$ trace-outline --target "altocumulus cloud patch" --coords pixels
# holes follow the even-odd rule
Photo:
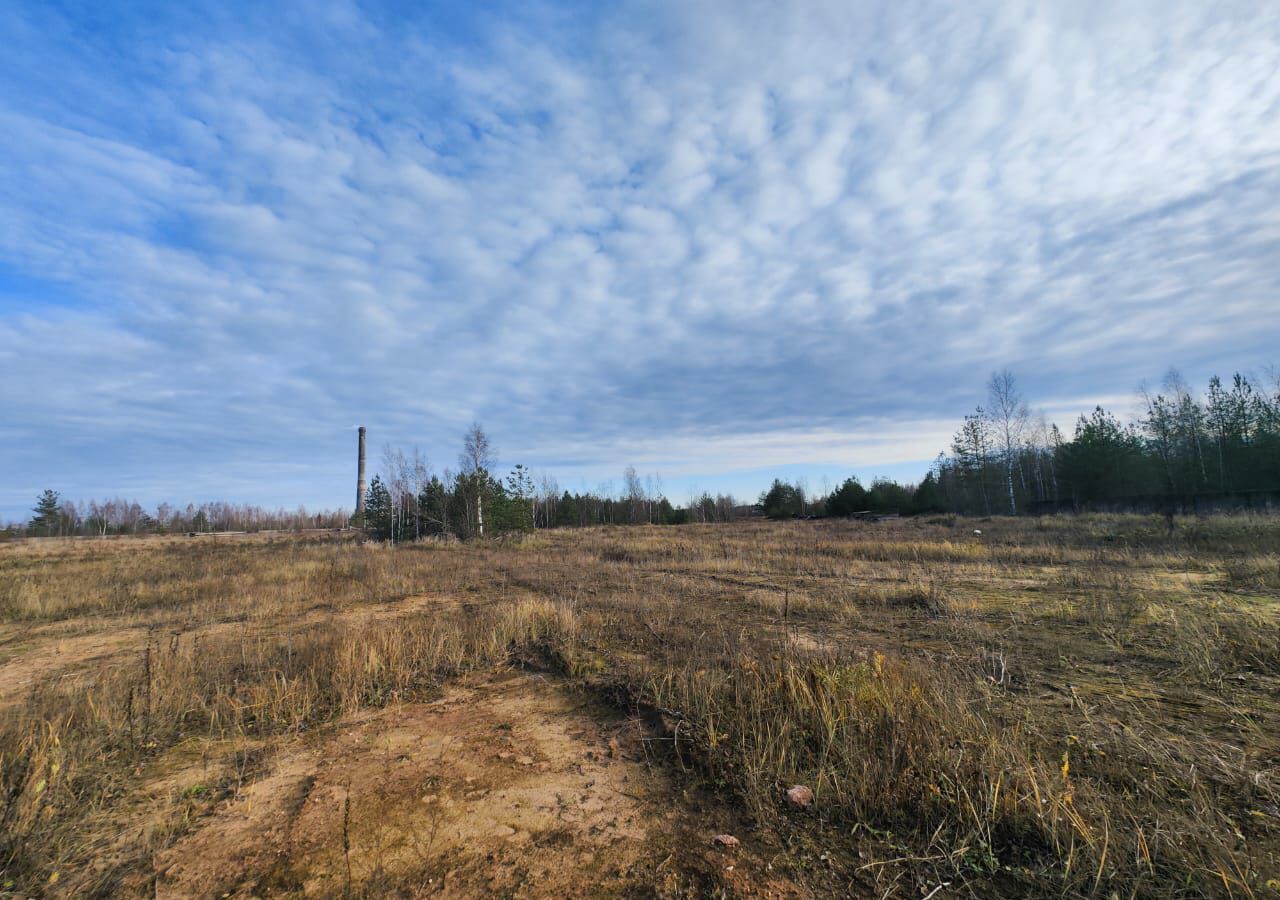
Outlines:
[[[604,11],[549,4],[467,12],[332,4],[321,8],[103,9],[91,20],[32,3],[6,20],[0,76],[0,265],[0,357],[6,368],[2,508],[17,515],[45,485],[75,496],[131,491],[287,502],[346,503],[350,426],[363,420],[378,441],[419,442],[442,465],[473,417],[487,423],[506,459],[539,467],[572,458],[561,480],[602,478],[629,462],[686,477],[794,463],[842,467],[928,460],[995,366],[1012,365],[1030,395],[1046,403],[1099,396],[1178,364],[1191,373],[1264,364],[1280,333],[1273,311],[1279,261],[1280,23],[1261,6],[1034,4],[798,4],[622,4]]]

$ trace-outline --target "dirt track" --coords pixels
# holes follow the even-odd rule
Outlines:
[[[323,740],[303,739],[277,753],[267,774],[195,826],[188,835],[155,859],[157,897],[341,896],[348,895],[563,897],[701,893],[711,883],[731,884],[738,893],[779,896],[792,893],[785,884],[760,878],[765,867],[743,833],[744,847],[736,851],[714,848],[710,838],[734,823],[704,817],[647,758],[653,737],[638,720],[620,719],[559,682],[537,675],[517,673],[451,690],[440,701],[385,709],[360,718]]]

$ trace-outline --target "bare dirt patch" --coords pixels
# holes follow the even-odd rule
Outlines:
[[[451,690],[438,702],[398,706],[361,717],[324,740],[302,740],[278,753],[269,773],[229,802],[155,860],[157,896],[336,896],[341,895],[567,897],[687,892],[696,883],[723,878],[735,893],[783,895],[789,888],[745,874],[762,867],[749,850],[713,850],[710,837],[733,826],[722,817],[704,823],[672,797],[680,796],[666,774],[648,765],[646,743],[651,737],[640,722],[613,716],[561,683],[535,675],[516,674]]]
[[[146,639],[146,628],[127,628],[105,633],[70,636],[54,635],[43,638],[32,646],[16,651],[14,658],[0,664],[0,710],[11,705],[40,684],[63,673],[95,669],[109,657],[142,646]]]

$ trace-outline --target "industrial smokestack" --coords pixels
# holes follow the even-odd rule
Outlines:
[[[366,485],[366,429],[363,425],[358,430],[358,463],[357,494],[355,512],[355,518],[358,523],[363,525],[365,509]]]

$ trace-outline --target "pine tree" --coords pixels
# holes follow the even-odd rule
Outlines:
[[[981,500],[980,510],[987,515],[991,514],[990,498],[987,485],[993,446],[987,414],[982,407],[978,407],[974,414],[965,417],[964,424],[953,440],[953,450],[962,484],[966,487],[976,486]]]
[[[32,510],[35,515],[28,526],[30,531],[37,533],[42,533],[46,536],[51,536],[60,530],[60,497],[58,492],[47,488],[38,499],[37,504]]]
[[[758,502],[767,517],[774,519],[782,519],[793,518],[803,515],[804,503],[804,492],[799,486],[785,483],[775,478],[769,490],[761,494]]]
[[[1060,463],[1064,480],[1069,485],[1074,505],[1081,507],[1096,502],[1121,498],[1133,493],[1141,482],[1143,455],[1142,438],[1131,428],[1127,428],[1099,405],[1089,417],[1080,416],[1073,439],[1059,450]]]
[[[508,496],[518,503],[521,509],[527,508],[528,518],[527,529],[532,529],[535,524],[535,513],[536,489],[531,473],[521,464],[517,464],[507,478],[507,484],[506,488]],[[520,529],[525,531],[525,525],[521,524]]]
[[[830,496],[827,501],[826,507],[828,515],[845,517],[867,510],[867,493],[856,477],[849,477]]]
[[[364,524],[379,540],[388,540],[392,538],[392,499],[389,491],[378,475],[375,475],[367,491]]]
[[[914,512],[930,512],[939,511],[945,508],[945,501],[938,478],[934,471],[930,470],[925,477],[915,489],[912,498],[911,506]]]

